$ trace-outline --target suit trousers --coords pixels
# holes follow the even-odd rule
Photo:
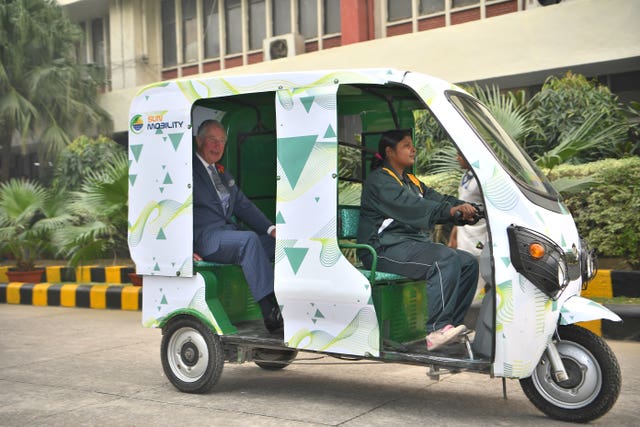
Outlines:
[[[203,259],[207,261],[226,264],[236,264],[240,265],[253,297],[256,302],[274,292],[274,269],[272,263],[275,253],[275,239],[269,235],[259,235],[252,231],[230,230],[217,230],[215,236],[219,242],[218,250],[212,254],[203,255]]]
[[[428,304],[428,319],[426,325],[428,334],[449,324],[456,326],[463,324],[465,316],[474,298],[478,277],[479,268],[475,257],[467,252],[450,248],[439,243],[416,241],[405,241],[378,251],[378,270],[398,274],[416,280],[425,279]]]

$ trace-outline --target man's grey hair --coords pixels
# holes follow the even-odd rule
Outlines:
[[[197,136],[199,137],[203,136],[207,128],[213,126],[217,127],[221,129],[225,132],[225,136],[226,134],[226,129],[222,124],[220,121],[213,119],[207,119],[202,122],[198,128],[197,132]]]

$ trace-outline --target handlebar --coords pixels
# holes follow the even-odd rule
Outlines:
[[[474,216],[472,220],[464,220],[462,212],[456,211],[452,218],[453,225],[459,226],[470,225],[474,225],[478,223],[482,219],[486,218],[486,213],[482,204],[470,203],[476,210],[476,214]]]

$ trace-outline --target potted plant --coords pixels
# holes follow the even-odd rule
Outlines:
[[[28,180],[13,179],[0,185],[0,244],[2,249],[12,254],[15,260],[15,267],[7,273],[10,281],[14,281],[36,283],[41,281],[44,270],[35,268],[35,262],[50,245],[49,239],[50,231],[60,225],[65,219],[63,202],[61,197],[52,197],[46,189],[39,184]]]

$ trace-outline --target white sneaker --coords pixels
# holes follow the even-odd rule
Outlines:
[[[430,351],[434,350],[439,347],[450,342],[463,333],[467,330],[466,325],[461,325],[454,327],[451,323],[442,328],[427,335],[426,340],[427,349]]]

